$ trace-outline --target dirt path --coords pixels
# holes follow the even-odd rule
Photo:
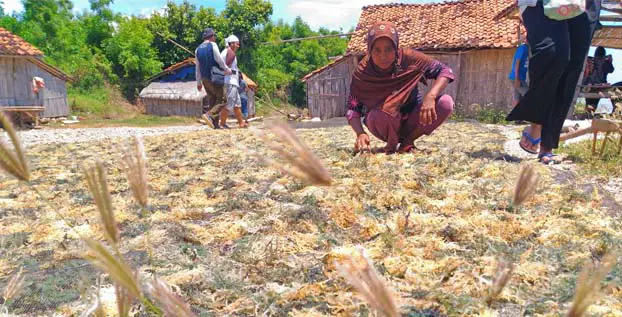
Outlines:
[[[608,181],[604,182],[595,177],[589,178],[582,177],[578,172],[578,165],[567,162],[561,165],[549,167],[555,170],[555,179],[562,183],[567,183],[574,182],[585,194],[592,194],[594,188],[598,188],[599,191],[606,194],[610,200],[607,204],[610,209],[616,208],[619,209],[622,204],[622,177],[610,177]],[[523,160],[529,160],[536,161],[536,156],[523,151],[518,144],[522,127],[509,125],[497,126],[501,132],[507,139],[504,143],[504,151],[511,156],[519,158]],[[591,135],[586,135],[569,141],[571,142],[579,142],[590,139]]]

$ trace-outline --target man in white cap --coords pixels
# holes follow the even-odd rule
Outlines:
[[[233,111],[240,127],[245,128],[249,126],[244,120],[241,109],[241,101],[238,89],[239,85],[238,79],[239,71],[236,53],[240,47],[240,41],[235,35],[231,35],[224,40],[227,46],[222,52],[221,55],[227,67],[231,69],[231,74],[225,75],[225,85],[227,104],[226,108],[221,110],[220,117],[220,127],[227,127],[226,122],[229,111]]]

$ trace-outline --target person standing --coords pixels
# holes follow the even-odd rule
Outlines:
[[[528,63],[529,55],[529,46],[525,42],[524,38],[522,34],[519,40],[520,44],[517,49],[514,56],[511,70],[508,77],[513,84],[514,92],[514,102],[513,106],[516,106],[520,100],[524,96],[528,89],[527,78],[528,69],[529,61]]]
[[[204,111],[203,118],[207,125],[213,128],[219,128],[217,116],[225,106],[226,101],[224,91],[224,77],[219,73],[227,74],[231,74],[231,70],[226,66],[224,61],[220,54],[220,50],[215,42],[216,39],[214,30],[211,28],[206,28],[202,35],[204,42],[195,50],[196,64],[195,68],[197,84],[197,90],[200,91],[204,88],[207,95],[209,106],[212,108],[208,111]]]
[[[557,1],[548,2],[546,11],[542,1],[534,0],[518,0],[523,21],[527,31],[527,39],[531,52],[529,63],[529,90],[507,117],[507,121],[527,121],[533,123],[524,130],[519,144],[522,149],[530,153],[537,154],[539,161],[545,164],[561,163],[561,158],[552,152],[559,146],[560,133],[574,97],[575,90],[588,52],[595,29],[599,26],[599,18],[601,6],[601,0],[585,0],[585,10],[572,11],[580,14],[564,17],[554,16],[555,11],[550,11],[549,6]],[[563,10],[558,12],[569,13]]]
[[[226,107],[221,110],[220,115],[220,124],[222,127],[226,127],[226,122],[229,111],[233,111],[238,122],[239,128],[245,128],[249,125],[244,121],[241,109],[241,101],[238,89],[239,89],[239,84],[238,77],[240,73],[236,53],[240,47],[239,39],[234,35],[230,35],[225,41],[227,47],[222,51],[221,55],[226,64],[231,70],[231,74],[226,75],[224,80],[226,92]]]
[[[241,101],[241,108],[243,116],[245,120],[248,119],[248,96],[247,92],[248,86],[242,75],[240,73],[239,82],[239,93]]]
[[[594,56],[591,61],[592,65],[592,69],[589,75],[584,81],[584,85],[608,85],[608,79],[607,81],[608,74],[613,73],[615,69],[612,62],[612,55],[606,55],[606,51],[604,47],[600,46],[596,48]],[[596,109],[601,98],[586,98],[587,110],[589,113],[593,113]]]

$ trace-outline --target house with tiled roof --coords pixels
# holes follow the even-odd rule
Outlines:
[[[456,80],[447,87],[446,92],[454,97],[457,105],[456,111],[469,116],[473,116],[483,109],[487,110],[508,111],[512,105],[511,82],[507,79],[511,66],[514,52],[519,43],[519,35],[525,31],[517,14],[516,0],[456,0],[439,3],[419,4],[404,4],[394,3],[368,6],[364,7],[356,28],[352,35],[345,55],[308,74],[302,80],[306,82],[309,113],[315,117],[328,118],[345,115],[346,105],[352,73],[365,53],[367,45],[366,34],[369,27],[378,21],[389,21],[395,24],[400,36],[400,45],[420,50],[451,67],[456,75]],[[622,48],[621,35],[622,28],[618,25],[607,25],[595,34],[593,44],[614,48]],[[603,0],[603,10],[615,13],[622,13],[619,0]],[[620,21],[619,17],[601,17],[601,21]]]
[[[456,79],[446,90],[464,110],[470,105],[477,104],[501,110],[507,109],[512,105],[511,84],[507,79],[515,49],[519,44],[519,34],[524,31],[519,20],[508,17],[494,18],[501,12],[509,7],[516,0],[459,0],[439,3],[421,4],[400,4],[396,3],[367,6],[363,8],[359,21],[349,43],[344,56],[302,78],[307,84],[307,98],[310,115],[325,118],[344,115],[352,72],[366,51],[366,35],[368,27],[379,21],[389,21],[395,24],[400,36],[400,45],[417,49],[450,66],[456,75]]]
[[[0,28],[0,111],[19,113],[21,109],[26,113],[30,113],[27,109],[44,109],[40,112],[42,117],[59,117],[69,115],[69,104],[67,100],[66,82],[73,80],[60,70],[42,60],[44,53],[18,36],[5,29]],[[32,90],[33,77],[41,77],[45,83],[45,88],[36,93]]]

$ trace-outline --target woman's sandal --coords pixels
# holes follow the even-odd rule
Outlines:
[[[528,141],[534,146],[535,146],[541,143],[541,138],[535,139],[526,131],[524,130],[522,134],[523,137],[527,138]],[[520,141],[519,142],[519,146],[525,151],[531,154],[537,154],[538,152],[537,150],[535,151],[528,148],[524,147]]]
[[[561,164],[562,162],[561,160],[557,160],[553,158],[558,157],[559,159],[559,156],[552,153],[546,153],[544,154],[539,154],[538,157],[539,162],[544,164],[547,165],[553,164],[553,165],[557,164]],[[544,158],[546,158],[546,162],[545,160]]]

